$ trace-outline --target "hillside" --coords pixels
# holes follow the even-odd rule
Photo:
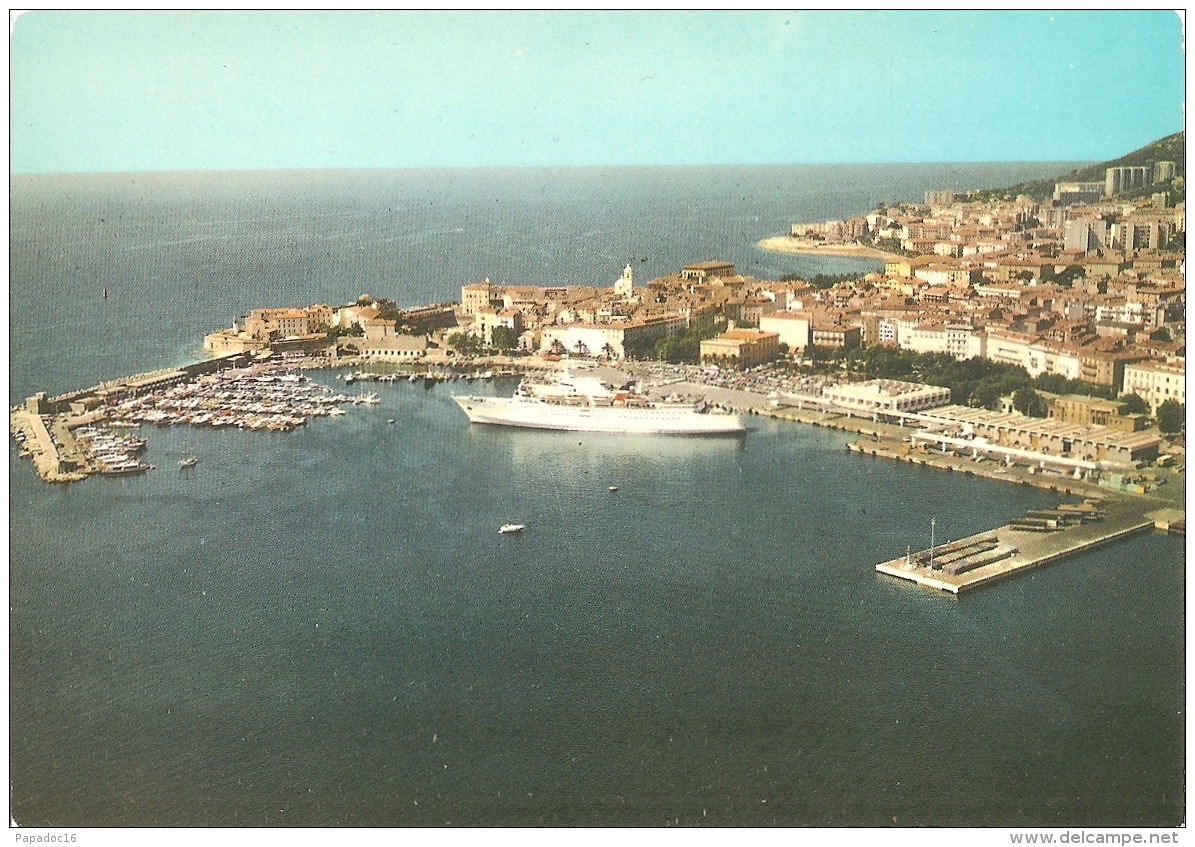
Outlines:
[[[1040,201],[1048,200],[1052,195],[1055,183],[1103,181],[1106,169],[1110,167],[1147,165],[1155,161],[1174,161],[1176,173],[1174,179],[1118,195],[1126,199],[1162,191],[1171,191],[1173,201],[1181,196],[1185,172],[1185,132],[1179,132],[1153,142],[1120,158],[1080,168],[1052,178],[1027,182],[1005,188],[967,192],[970,199],[991,200],[1007,197],[1011,199],[1023,194]]]

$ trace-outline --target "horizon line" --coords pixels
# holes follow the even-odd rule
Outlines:
[[[24,170],[10,171],[10,178],[44,176],[116,176],[198,174],[349,172],[374,171],[438,171],[581,170],[682,168],[739,168],[885,166],[1001,165],[1065,164],[1088,165],[1110,160],[1075,159],[978,159],[974,160],[907,161],[711,163],[609,164],[534,164],[444,165],[351,166],[216,167],[178,168],[153,168],[141,170],[72,170],[56,171]]]

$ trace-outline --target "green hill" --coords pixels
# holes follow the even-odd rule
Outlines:
[[[1106,168],[1111,167],[1147,165],[1155,161],[1173,161],[1175,165],[1175,175],[1173,179],[1121,194],[1116,197],[1129,199],[1164,191],[1170,192],[1173,201],[1181,197],[1185,178],[1185,132],[1179,132],[1153,142],[1120,158],[1084,167],[1052,178],[1027,182],[1005,188],[968,192],[968,198],[980,200],[1011,199],[1021,195],[1027,195],[1038,201],[1044,201],[1052,197],[1055,182],[1103,182]]]

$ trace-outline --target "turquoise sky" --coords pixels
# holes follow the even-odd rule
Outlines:
[[[1181,19],[1171,12],[517,12],[34,12],[18,17],[10,37],[11,168],[13,173],[268,168],[1094,160],[1113,158],[1183,128],[1184,71]]]

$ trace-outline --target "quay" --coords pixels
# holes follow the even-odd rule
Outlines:
[[[1147,513],[1141,503],[1119,498],[1104,500],[1088,500],[1081,506],[1061,506],[1055,510],[1040,510],[993,530],[914,552],[876,565],[874,569],[879,573],[957,595],[969,590],[993,583],[1124,538],[1155,529],[1164,529],[1181,518],[1175,510],[1165,509]]]
[[[74,482],[86,478],[87,473],[81,470],[84,464],[80,458],[78,447],[69,431],[60,421],[48,423],[46,419],[24,408],[13,410],[10,424],[14,436],[22,445],[21,456],[30,458],[39,477],[46,482]],[[57,437],[50,432],[50,425],[56,430]]]

